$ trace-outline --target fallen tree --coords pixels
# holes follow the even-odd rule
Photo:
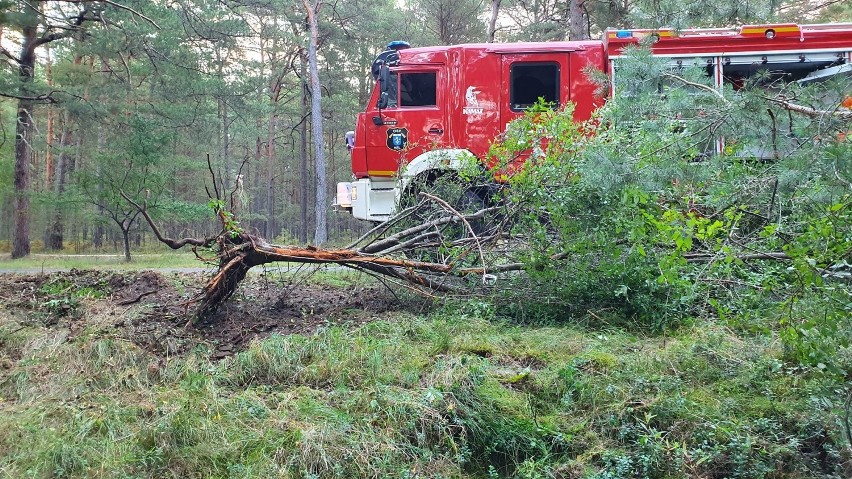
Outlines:
[[[495,278],[490,272],[516,271],[525,268],[521,262],[505,262],[490,266],[485,255],[493,259],[498,244],[505,244],[508,236],[508,216],[496,214],[504,207],[497,205],[461,212],[444,199],[426,192],[420,192],[414,205],[402,211],[389,221],[380,224],[346,247],[339,249],[324,249],[308,246],[276,245],[241,228],[236,218],[239,194],[239,183],[231,193],[227,207],[211,166],[214,187],[212,193],[208,190],[211,205],[220,225],[218,233],[211,237],[174,239],[165,236],[149,213],[147,201],[140,204],[122,192],[123,197],[141,213],[158,240],[173,249],[191,248],[200,260],[217,265],[218,269],[198,295],[186,303],[187,312],[193,322],[209,318],[234,292],[251,268],[277,262],[290,262],[314,264],[335,264],[395,281],[428,294],[435,292],[459,292],[474,284],[487,284]]]
[[[614,311],[626,321],[640,320],[659,330],[698,310],[704,298],[734,294],[726,287],[713,290],[705,285],[756,284],[743,279],[775,277],[747,263],[787,262],[787,269],[801,275],[786,281],[795,285],[809,277],[848,282],[849,249],[845,236],[849,203],[846,128],[849,112],[811,109],[804,104],[834,104],[823,90],[810,92],[791,87],[769,99],[762,90],[738,92],[737,104],[705,84],[700,72],[694,78],[662,73],[682,88],[702,89],[713,95],[683,95],[686,106],[669,102],[654,89],[643,93],[643,100],[613,98],[600,112],[602,120],[593,127],[574,124],[571,106],[554,111],[542,103],[511,123],[490,151],[499,172],[537,145],[543,146],[510,179],[511,188],[499,188],[450,174],[418,182],[403,200],[399,213],[342,249],[275,245],[238,225],[242,182],[238,179],[228,197],[207,158],[214,191],[206,190],[218,223],[218,232],[209,238],[165,238],[148,212],[147,200],[139,204],[122,194],[146,220],[159,240],[173,249],[191,247],[197,257],[219,268],[198,295],[186,304],[194,321],[210,317],[233,293],[252,267],[279,262],[340,265],[425,292],[466,293],[501,279],[493,298],[508,310],[535,303],[536,314],[548,317]],[[705,149],[720,137],[739,139],[743,154],[708,155]],[[768,125],[758,129],[740,119],[766,112]],[[773,161],[742,160],[752,151],[772,151]],[[640,127],[632,121],[637,104],[650,113]],[[800,199],[820,190],[826,201],[803,203]],[[786,135],[781,129],[782,112],[787,114]],[[807,93],[817,95],[810,103],[802,101]],[[794,131],[813,132],[812,136],[792,135]],[[694,117],[683,117],[684,110],[698,112]],[[740,116],[729,113],[734,107],[744,110]],[[753,102],[741,102],[743,95],[751,95]]]

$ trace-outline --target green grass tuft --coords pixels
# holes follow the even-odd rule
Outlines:
[[[90,330],[72,339],[64,332],[0,315],[0,473],[5,477],[154,478],[350,478],[354,477],[515,478],[841,477],[849,471],[850,453],[838,427],[843,390],[836,377],[786,362],[779,341],[770,335],[739,335],[718,323],[698,322],[667,337],[642,337],[616,330],[592,331],[568,325],[537,327],[500,322],[488,310],[442,310],[425,317],[402,314],[365,325],[328,327],[308,336],[273,335],[224,360],[211,363],[204,348],[183,357],[158,358],[105,330]]]

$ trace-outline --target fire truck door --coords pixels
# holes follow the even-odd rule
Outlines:
[[[423,152],[445,145],[447,135],[446,110],[442,105],[444,95],[438,87],[443,72],[440,66],[432,65],[425,67],[398,69],[391,76],[391,86],[388,92],[389,101],[386,109],[369,112],[366,139],[368,172],[370,176],[392,176],[397,173],[400,163],[411,161]]]

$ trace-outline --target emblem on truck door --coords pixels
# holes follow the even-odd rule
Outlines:
[[[403,149],[407,146],[408,140],[408,130],[405,128],[391,128],[387,130],[387,147],[394,151],[398,151]]]
[[[466,106],[463,107],[463,114],[468,115],[478,115],[483,113],[483,109],[480,105],[477,96],[479,92],[474,86],[469,86],[466,91],[465,96],[466,102]]]

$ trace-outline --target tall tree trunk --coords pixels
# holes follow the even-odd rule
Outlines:
[[[101,248],[104,243],[104,237],[106,233],[104,226],[99,222],[94,225],[92,236],[92,243],[94,247]],[[105,141],[103,129],[98,129],[96,152],[100,152],[103,150]],[[105,213],[104,208],[100,204],[97,208],[98,218],[103,218]],[[95,174],[97,178],[101,176],[100,164],[97,165]],[[96,188],[99,190],[103,187],[99,183]]]
[[[55,187],[59,174],[60,163],[56,165],[56,172],[53,168],[53,151],[54,129],[56,121],[56,113],[52,107],[48,107],[47,112],[47,137],[45,138],[47,145],[47,151],[44,160],[44,182],[45,190],[49,190],[52,184]],[[62,218],[59,207],[61,200],[57,193],[56,200],[56,214],[54,223],[45,227],[44,236],[44,245],[45,249],[57,251],[62,249]],[[47,58],[44,70],[45,78],[47,78],[47,86],[53,88],[53,71],[52,62],[50,56],[50,44],[44,45]],[[63,139],[60,139],[60,149],[64,146]],[[58,224],[59,228],[58,241],[56,228]],[[65,131],[61,132],[64,136]],[[62,161],[61,157],[58,161]]]
[[[269,116],[267,124],[266,153],[266,168],[267,166],[266,189],[267,219],[265,227],[265,236],[268,238],[274,238],[276,234],[275,207],[275,134],[277,127],[277,117],[273,109]],[[274,101],[272,106],[274,110]]]
[[[121,229],[123,242],[124,261],[128,263],[132,261],[130,250],[130,228],[132,224],[132,220],[131,223],[124,223],[119,225]]]
[[[374,58],[370,55],[365,42],[362,42],[359,48],[360,56],[362,62],[366,60],[366,64],[362,64],[361,73],[358,78],[359,105],[365,105],[369,99],[370,91],[374,81],[372,75],[365,74],[368,70]]]
[[[60,150],[55,171],[54,190],[57,200],[61,202],[62,197],[64,193],[67,174],[71,162],[68,150],[72,143],[72,132],[69,125],[66,122],[60,141]],[[62,250],[64,245],[64,234],[63,209],[61,206],[57,205],[54,221],[50,228],[46,248],[53,250]]]
[[[53,154],[54,134],[55,112],[54,107],[48,106],[47,113],[46,151],[45,162],[45,189],[49,189],[53,180]],[[46,60],[45,69],[45,75],[48,87],[52,89],[53,85],[52,63],[50,47],[49,43],[45,45]]]
[[[318,0],[303,0],[308,13],[308,18],[310,33],[308,56],[311,84],[311,104],[312,134],[315,151],[316,195],[315,209],[316,213],[316,228],[314,243],[320,245],[326,243],[328,238],[326,214],[327,206],[327,186],[326,169],[323,145],[321,101],[321,89],[318,72],[317,59],[318,28],[317,17],[320,5]]]
[[[586,32],[586,24],[584,14],[584,0],[569,0],[569,14],[570,18],[569,29],[569,38],[571,41],[584,40],[589,38]]]
[[[488,43],[492,43],[495,41],[496,25],[498,15],[502,0],[491,0],[491,11],[488,28]]]
[[[37,31],[36,20],[32,24],[22,28],[23,41],[20,58],[19,79],[21,83],[19,91],[22,98],[18,101],[15,147],[14,183],[15,201],[15,229],[11,254],[11,258],[21,258],[30,254],[30,167],[33,157],[32,145],[34,134],[33,115],[34,101],[26,98],[32,94],[28,87],[34,81],[35,51],[37,39]],[[26,10],[32,10],[31,6]]]
[[[300,220],[299,238],[303,245],[308,242],[308,232],[309,228],[308,217],[309,170],[307,121],[308,115],[308,105],[309,89],[306,81],[307,77],[307,59],[305,55],[301,55],[301,65],[300,74],[302,81],[301,116],[302,120],[300,126],[300,186],[299,190],[300,200]]]
[[[74,140],[72,116],[69,112],[60,116],[62,128],[60,139],[59,153],[55,167],[55,171],[52,177],[48,174],[48,178],[53,182],[53,188],[56,196],[57,206],[53,224],[48,227],[45,244],[45,248],[57,251],[62,250],[64,246],[64,217],[62,207],[63,197],[68,176],[75,168],[75,157],[81,153],[82,135],[78,139]],[[49,109],[48,144],[48,154],[52,149],[50,143],[53,136],[53,115]],[[78,53],[74,55],[73,64],[77,67],[83,63],[83,56]],[[47,72],[50,84],[50,69],[51,61],[47,65]],[[68,152],[72,145],[76,146],[73,155]],[[88,100],[89,95],[87,87],[83,96]],[[48,156],[47,165],[49,170],[51,163],[50,156]],[[75,36],[76,41],[80,41],[79,36]]]
[[[222,100],[221,102],[222,124],[223,131],[222,138],[223,174],[226,191],[232,190],[234,186],[231,175],[230,152],[230,129],[229,131],[230,122],[228,112],[228,106],[226,102]]]

